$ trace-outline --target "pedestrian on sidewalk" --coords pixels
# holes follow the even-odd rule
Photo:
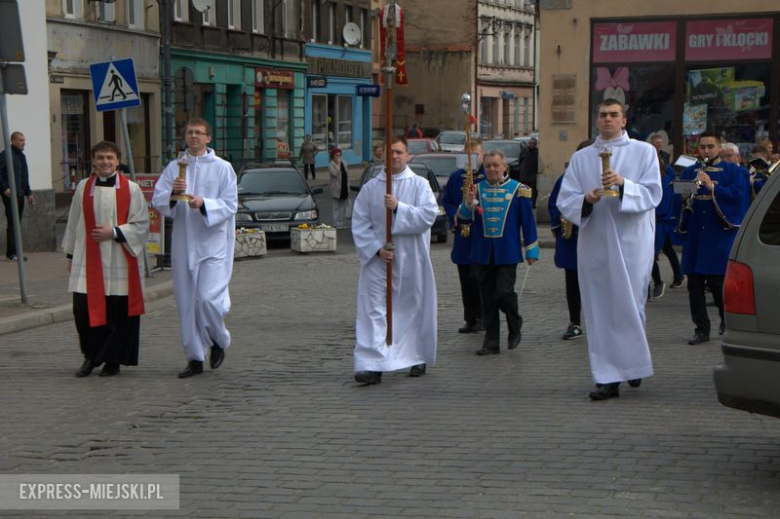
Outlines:
[[[308,173],[311,172],[312,181],[316,179],[315,166],[315,157],[319,150],[313,141],[312,137],[309,133],[305,138],[300,149],[299,156],[304,168],[304,175],[306,180],[308,180]]]
[[[386,194],[387,172],[383,170],[363,186],[355,200],[352,224],[352,234],[361,267],[358,285],[356,325],[356,343],[354,353],[355,381],[364,384],[376,384],[381,382],[382,372],[410,368],[410,377],[420,377],[426,373],[427,365],[435,362],[437,343],[437,304],[435,278],[430,257],[431,228],[438,213],[438,204],[427,180],[417,175],[407,166],[408,150],[406,140],[399,136],[392,140],[392,194]],[[392,344],[386,344],[387,326],[387,262],[392,264],[393,337]],[[392,232],[393,250],[385,249],[386,237],[386,215],[389,208],[392,212]]]
[[[145,198],[138,185],[117,171],[121,154],[117,145],[113,142],[101,141],[92,148],[92,160],[97,174],[81,181],[78,185],[72,201],[62,247],[67,256],[67,268],[70,273],[69,291],[73,293],[73,312],[84,361],[76,376],[85,378],[98,366],[105,364],[99,376],[111,376],[119,374],[121,365],[138,366],[140,331],[140,316],[144,313],[143,290],[143,261],[139,260],[146,246],[149,222],[149,212]]]
[[[349,195],[348,176],[347,170],[342,158],[342,152],[338,147],[334,147],[330,151],[331,160],[329,164],[330,189],[332,200],[332,223],[335,228],[340,229],[345,227],[345,218]]]
[[[235,240],[235,216],[237,209],[237,192],[236,175],[230,163],[216,156],[214,150],[207,147],[212,137],[211,127],[205,119],[195,118],[189,120],[185,127],[185,137],[188,147],[183,157],[170,162],[157,181],[152,205],[163,215],[173,218],[171,253],[173,281],[179,315],[182,341],[188,366],[177,376],[185,378],[202,373],[205,356],[209,355],[211,369],[220,367],[231,344],[231,336],[223,321],[230,309],[229,284],[232,274]],[[180,179],[178,162],[186,162],[186,179]],[[171,199],[173,194],[184,194],[189,197],[189,201]]]
[[[29,182],[29,173],[26,158],[23,152],[26,144],[26,137],[20,132],[12,132],[10,146],[12,154],[14,173],[15,186],[17,197],[18,216],[20,223],[25,205],[25,197],[30,205],[34,205],[35,200],[32,194]],[[6,163],[7,149],[0,153],[0,196],[3,202],[7,222],[6,243],[6,258],[12,261],[18,261],[16,248],[15,235],[13,224],[13,216],[10,183]],[[27,257],[22,259],[26,261]]]
[[[579,227],[577,256],[579,282],[585,319],[591,371],[597,388],[588,395],[593,401],[619,397],[619,384],[628,380],[630,387],[639,387],[641,379],[654,374],[645,327],[645,307],[654,253],[654,239],[655,207],[660,203],[662,195],[657,152],[649,143],[631,139],[625,129],[627,121],[624,105],[616,99],[607,99],[598,105],[596,122],[599,134],[594,144],[574,153],[561,185],[557,206],[564,218]],[[602,169],[602,153],[609,161],[608,168]],[[606,190],[615,191],[614,196],[607,196]]]
[[[482,319],[485,330],[483,345],[475,354],[482,356],[500,353],[501,312],[505,315],[508,332],[506,347],[510,350],[517,348],[521,342],[523,319],[519,312],[518,294],[514,291],[518,263],[523,262],[523,252],[528,265],[532,265],[540,258],[535,219],[531,205],[532,192],[529,187],[509,177],[505,154],[499,150],[491,150],[484,155],[485,180],[476,185],[475,190],[470,190],[457,211],[459,221],[471,224],[471,258],[479,287],[482,309]]]

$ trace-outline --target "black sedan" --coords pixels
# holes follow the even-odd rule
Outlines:
[[[432,236],[435,236],[438,243],[446,243],[448,238],[448,223],[446,214],[442,205],[443,192],[436,177],[433,172],[427,165],[420,163],[410,163],[406,164],[414,173],[427,179],[436,198],[439,208],[438,214],[432,228]],[[351,185],[350,189],[354,191],[359,191],[363,185],[371,179],[377,176],[383,169],[383,165],[375,164],[369,164],[362,173],[359,185]]]
[[[249,167],[242,172],[238,179],[238,211],[236,217],[236,228],[250,228],[264,230],[268,239],[290,238],[290,228],[303,224],[318,224],[319,214],[314,195],[322,193],[322,188],[309,188],[301,172],[289,164],[269,164]]]
[[[497,149],[503,152],[506,158],[509,176],[515,180],[519,179],[520,169],[520,153],[528,146],[525,142],[518,140],[491,140],[483,142],[483,149],[486,154],[489,151]]]

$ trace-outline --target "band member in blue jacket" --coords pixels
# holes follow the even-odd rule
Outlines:
[[[649,292],[654,299],[662,297],[664,293],[666,285],[662,280],[658,263],[659,253],[663,252],[668,258],[673,271],[673,287],[679,286],[682,282],[682,275],[679,261],[672,245],[671,239],[674,229],[673,214],[676,196],[674,192],[673,182],[675,178],[675,171],[664,162],[659,153],[659,159],[662,193],[662,199],[655,211],[656,226],[655,233],[655,254],[652,272],[652,277],[654,284],[653,290]]]
[[[500,348],[500,310],[505,314],[508,328],[507,349],[515,349],[521,341],[522,318],[519,313],[518,298],[514,288],[518,263],[523,261],[520,234],[522,230],[526,261],[531,265],[539,259],[536,225],[531,203],[531,189],[507,176],[506,158],[500,150],[492,150],[485,155],[483,163],[486,177],[461,205],[458,211],[458,220],[472,222],[471,232],[472,236],[471,258],[475,266],[481,296],[483,320],[486,332],[482,348],[475,353],[479,355],[499,354]]]
[[[458,333],[469,333],[485,331],[482,321],[481,308],[478,284],[476,278],[476,269],[472,267],[471,254],[471,236],[463,237],[457,217],[457,211],[463,199],[462,189],[466,175],[465,169],[458,169],[450,175],[445,190],[442,203],[448,217],[449,225],[454,231],[454,236],[451,259],[458,269],[464,315],[465,325],[458,329]],[[483,152],[482,141],[474,138],[471,142],[472,153],[477,155],[476,171],[473,177],[473,183],[476,184],[484,179],[484,170],[482,166]]]
[[[747,208],[745,202],[748,196],[750,185],[741,168],[720,159],[721,144],[719,134],[712,132],[701,133],[698,148],[701,159],[706,165],[701,163],[688,167],[681,175],[682,181],[697,181],[697,191],[684,199],[679,231],[687,234],[683,250],[682,269],[684,274],[688,276],[688,291],[692,319],[695,325],[695,334],[688,342],[691,346],[710,341],[710,322],[706,307],[705,287],[709,286],[720,315],[720,334],[724,329],[723,284],[730,250]]]

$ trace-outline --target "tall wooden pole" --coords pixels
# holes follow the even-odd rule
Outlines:
[[[386,17],[387,23],[385,46],[385,57],[382,70],[385,75],[386,126],[385,131],[385,147],[386,155],[385,159],[386,195],[393,195],[392,145],[393,137],[393,117],[392,113],[393,99],[393,85],[395,81],[396,41],[396,0],[390,0],[387,7]],[[386,265],[386,316],[387,320],[386,335],[386,346],[392,345],[393,337],[393,308],[392,283],[393,261],[389,260]],[[383,248],[390,251],[394,250],[392,239],[392,223],[393,213],[391,209],[386,208],[386,242]]]

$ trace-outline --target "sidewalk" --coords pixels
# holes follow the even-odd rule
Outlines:
[[[71,295],[68,291],[68,274],[63,252],[31,252],[24,255],[29,259],[24,263],[28,305],[21,304],[18,264],[4,259],[0,259],[0,335],[72,319]],[[153,273],[151,278],[145,280],[145,301],[153,301],[173,294],[170,271],[159,271]]]

